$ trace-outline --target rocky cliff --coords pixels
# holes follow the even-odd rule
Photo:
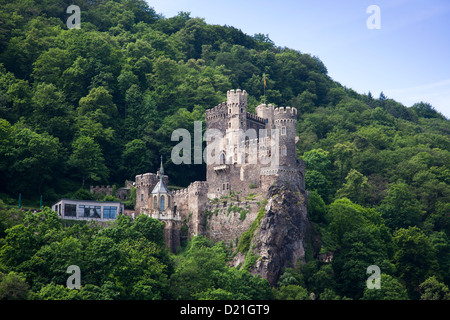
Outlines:
[[[313,255],[319,245],[312,226],[307,217],[307,193],[289,184],[271,185],[264,199],[256,205],[247,206],[250,210],[244,221],[225,214],[211,215],[207,222],[208,236],[214,239],[236,244],[235,249],[237,253],[232,263],[236,266],[240,266],[249,270],[254,274],[259,274],[274,285],[286,267],[295,267],[300,263],[304,262],[306,253]]]
[[[297,267],[297,264],[305,261],[305,254],[308,249],[311,255],[317,250],[318,243],[315,240],[314,231],[307,217],[307,197],[306,192],[289,185],[274,185],[269,188],[267,199],[268,200],[264,210],[264,214],[261,218],[259,228],[256,229],[252,238],[250,247],[247,255],[258,257],[253,265],[249,268],[253,273],[257,273],[268,280],[271,284],[275,283],[286,267]]]

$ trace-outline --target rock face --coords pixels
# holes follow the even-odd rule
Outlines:
[[[220,204],[207,206],[205,221],[205,236],[217,242],[222,241],[235,249],[236,254],[231,264],[236,267],[244,267],[254,274],[259,274],[272,285],[276,284],[280,276],[286,267],[297,267],[298,263],[304,263],[306,253],[314,254],[320,249],[320,244],[312,226],[307,217],[307,192],[294,185],[287,183],[280,183],[270,186],[266,195],[261,195],[257,200],[246,202],[227,202]]]
[[[301,191],[299,188],[289,185],[273,185],[269,188],[264,215],[260,218],[259,226],[255,231],[252,238],[248,254],[257,257],[256,262],[250,267],[250,271],[255,274],[259,274],[264,278],[268,280],[271,285],[275,284],[286,267],[296,267],[299,262],[304,262],[305,258],[305,250],[310,249],[312,254],[316,250],[314,242],[313,228],[308,219],[307,214],[307,196],[305,191]]]

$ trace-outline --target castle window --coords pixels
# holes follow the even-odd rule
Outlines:
[[[157,196],[154,196],[154,209],[157,209]]]
[[[160,201],[160,209],[163,210],[164,210],[165,206],[165,197],[163,196],[161,196]]]
[[[144,200],[144,194],[141,194],[141,202],[145,201]]]
[[[286,146],[283,146],[282,149],[282,155],[285,156],[287,155],[287,151]]]
[[[221,153],[220,158],[220,165],[224,165],[225,163],[226,157],[224,153]]]
[[[281,130],[281,135],[286,135],[286,127],[282,127]]]
[[[240,110],[241,114],[243,112],[243,108],[241,108]]]

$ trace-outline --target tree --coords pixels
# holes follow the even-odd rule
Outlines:
[[[380,289],[370,289],[366,287],[363,295],[362,300],[408,300],[407,292],[398,280],[390,275],[381,273],[380,280]]]
[[[393,241],[397,249],[395,252],[393,259],[399,278],[406,287],[410,297],[417,297],[420,283],[437,272],[438,266],[435,254],[428,237],[418,227],[414,226],[407,229],[402,228],[395,231],[393,235]]]
[[[428,278],[419,286],[421,294],[420,299],[423,300],[450,300],[450,292],[448,287],[443,283],[438,281],[435,276],[433,276]]]
[[[105,127],[112,127],[118,115],[117,108],[113,101],[113,98],[106,88],[102,86],[91,89],[87,96],[83,97],[79,100],[79,107],[77,108],[78,116],[86,116],[90,118],[96,122],[101,123]]]
[[[342,186],[336,193],[338,197],[344,197],[348,198],[354,202],[363,205],[365,204],[365,200],[367,196],[369,190],[368,179],[363,175],[356,170],[352,168],[345,179],[346,181]]]
[[[446,119],[443,115],[436,111],[434,107],[430,104],[425,102],[418,102],[420,103],[416,103],[410,108],[415,111],[418,117],[427,118],[433,118]]]
[[[344,173],[347,169],[350,164],[351,164],[353,155],[357,149],[353,143],[338,143],[334,145],[333,150],[333,154],[334,154],[336,158],[335,165],[338,166],[339,170],[340,184],[342,184],[344,179]]]
[[[71,139],[72,132],[72,114],[69,106],[65,100],[64,93],[56,88],[53,84],[40,83],[36,88],[32,101],[34,104],[34,109],[32,121],[39,132],[46,132],[55,137],[58,137],[61,141],[68,144]]]
[[[56,173],[61,173],[59,166],[61,157],[62,148],[58,139],[46,133],[39,134],[24,126],[17,124],[14,127],[14,156],[15,160],[13,164],[13,170],[21,175],[22,179],[18,179],[17,185],[22,188],[23,192],[38,192],[40,195],[44,185],[52,181]]]
[[[97,181],[105,179],[108,175],[108,170],[105,165],[103,156],[99,145],[90,137],[85,136],[81,136],[72,143],[73,152],[68,159],[68,164],[76,170],[77,170],[82,180],[82,186],[84,186],[86,180]]]
[[[415,195],[411,192],[409,186],[402,182],[401,182],[390,185],[387,196],[383,200],[379,208],[379,210],[386,222],[386,225],[392,229],[405,228],[420,224],[423,213],[420,208],[420,204]]]
[[[7,274],[0,273],[0,300],[26,300],[30,295],[29,287],[23,275],[19,274],[12,271]]]
[[[314,190],[309,193],[308,202],[308,215],[310,220],[314,222],[325,222],[326,207],[325,203],[319,193],[315,190]]]
[[[328,200],[330,193],[330,181],[329,179],[331,163],[328,157],[328,152],[321,149],[313,149],[313,150],[305,152],[301,158],[305,161],[306,167],[306,175],[305,179],[306,189],[311,191],[316,190],[325,201],[329,201]]]
[[[140,139],[134,139],[126,144],[124,150],[122,154],[122,158],[124,169],[126,173],[126,176],[131,178],[140,173],[148,172],[152,165],[151,160],[153,157],[148,150],[144,142]]]
[[[277,290],[275,290],[275,299],[280,300],[310,300],[307,289],[299,285],[289,285],[281,287]]]

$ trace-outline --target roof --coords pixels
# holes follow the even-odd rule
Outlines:
[[[54,205],[59,202],[69,200],[67,201],[81,202],[85,202],[100,203],[104,204],[107,203],[124,204],[123,202],[119,201],[104,201],[90,200],[74,199],[66,198],[62,198],[53,204]]]
[[[162,179],[160,179],[160,180],[155,186],[152,192],[152,194],[162,193],[166,193],[171,194],[171,190],[170,192],[164,183]]]

